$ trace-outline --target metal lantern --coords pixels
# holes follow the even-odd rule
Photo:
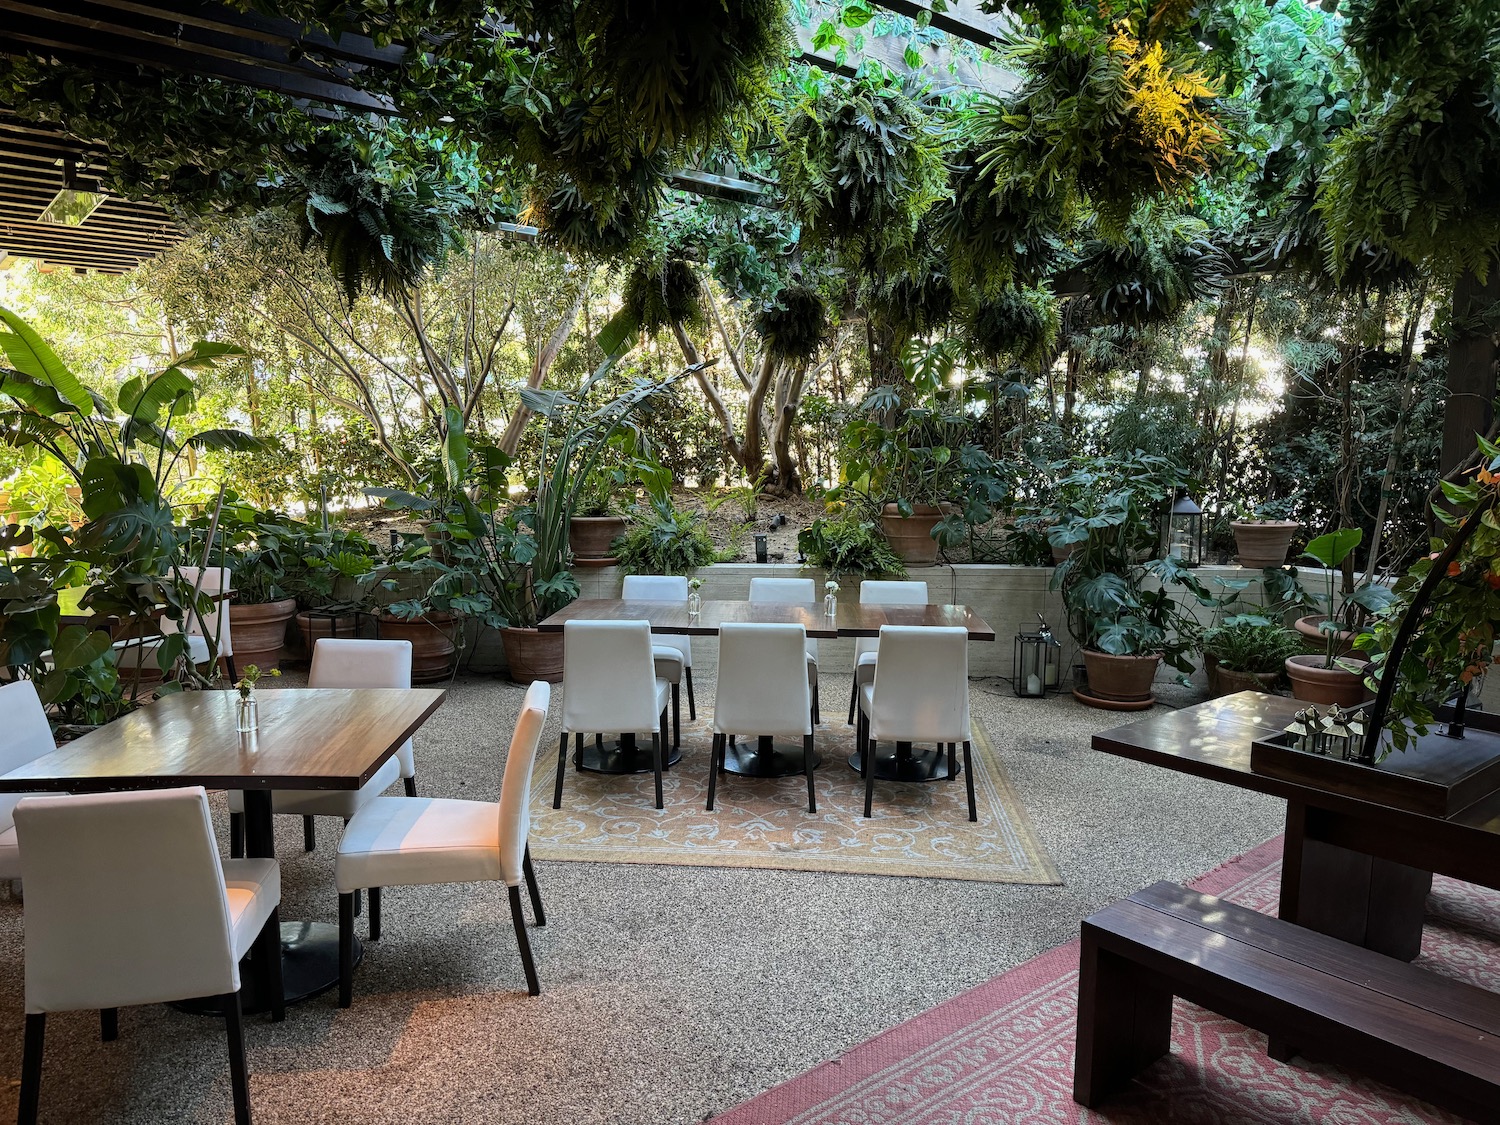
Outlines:
[[[1200,564],[1203,556],[1203,511],[1184,488],[1178,488],[1174,499],[1170,505],[1165,523],[1163,550],[1163,557],[1175,557],[1184,566],[1192,567]]]
[[[1060,683],[1061,647],[1045,621],[1039,617],[1040,627],[1036,632],[1020,632],[1015,637],[1013,659],[1013,681],[1016,695],[1025,698],[1043,697],[1048,691],[1056,690]]]

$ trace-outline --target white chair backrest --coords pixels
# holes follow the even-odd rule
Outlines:
[[[961,742],[970,740],[969,695],[967,671],[968,634],[964,627],[927,627],[883,625],[880,632],[875,669],[870,737],[881,740],[935,742]]]
[[[0,773],[9,772],[56,748],[48,721],[34,684],[29,680],[19,680],[0,688]],[[8,830],[13,824],[13,810],[24,794],[0,794],[0,831]]]
[[[308,679],[309,688],[411,688],[412,644],[407,640],[390,640],[322,638],[315,642]]]
[[[917,580],[911,581],[869,580],[861,582],[859,598],[860,604],[921,605],[928,603],[928,590],[926,581]],[[860,656],[877,650],[878,640],[871,638],[857,638],[855,645],[856,664]]]
[[[550,702],[551,685],[543,681],[534,681],[527,690],[514,731],[507,758],[498,805],[501,876],[507,886],[519,886],[523,876],[522,868],[529,831],[529,808],[531,781],[537,753]]]
[[[804,656],[806,637],[802,624],[724,623],[720,628],[720,658],[714,718],[714,733],[779,736],[800,738],[812,733],[810,714],[810,691]]]
[[[564,728],[570,731],[603,731],[637,732],[658,730],[658,716],[655,712],[655,675],[649,621],[598,621],[576,620],[564,624]]]
[[[201,616],[196,607],[187,603],[183,625],[164,617],[160,623],[163,633],[169,634],[181,631],[189,635],[208,637],[214,641],[218,656],[228,657],[233,655],[228,598],[213,601],[213,612]],[[232,570],[227,567],[200,568],[193,566],[182,566],[177,568],[182,579],[191,586],[196,585],[200,595],[213,597],[232,587]]]
[[[806,604],[819,602],[814,580],[809,578],[788,578],[754,577],[750,580],[748,601],[753,604]],[[817,639],[809,639],[806,643],[806,653],[816,659],[818,651]]]
[[[410,688],[412,675],[412,643],[407,640],[320,638],[315,642],[307,685],[313,688]],[[403,777],[415,777],[413,742],[409,738],[397,751]]]
[[[156,1003],[236,992],[241,984],[232,943],[225,886],[204,788],[190,788],[73,796],[28,796],[16,807],[15,816],[25,892],[25,1001],[27,1014]]]
[[[640,575],[628,575],[623,579],[622,594],[623,600],[674,602],[685,603],[689,592],[688,579],[684,576]]]

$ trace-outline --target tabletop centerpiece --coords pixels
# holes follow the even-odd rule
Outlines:
[[[687,600],[687,609],[690,616],[696,618],[701,612],[702,601],[700,592],[702,585],[702,579],[695,577],[688,580],[689,593]]]
[[[254,694],[254,687],[262,676],[278,677],[282,674],[278,668],[272,668],[266,671],[254,664],[249,664],[244,669],[241,677],[234,686],[238,692],[236,730],[240,733],[247,733],[256,731],[258,727],[258,702]]]
[[[1355,643],[1371,656],[1365,676],[1377,696],[1366,712],[1303,710],[1287,730],[1252,743],[1252,770],[1289,780],[1329,787],[1354,797],[1376,798],[1416,812],[1445,818],[1500,788],[1500,716],[1467,710],[1473,686],[1493,662],[1500,611],[1500,446],[1480,439],[1481,464],[1467,484],[1442,483],[1445,506],[1434,506],[1434,517],[1449,529],[1447,541],[1434,540],[1431,553],[1418,560],[1394,586],[1395,598]]]
[[[834,618],[837,613],[837,597],[840,587],[836,581],[831,579],[825,582],[824,613],[829,618]]]

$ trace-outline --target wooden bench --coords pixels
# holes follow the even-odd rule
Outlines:
[[[1169,1050],[1174,995],[1270,1035],[1274,1057],[1286,1060],[1302,1045],[1318,1059],[1372,1075],[1394,1087],[1476,1121],[1500,1125],[1500,994],[1458,982],[1345,942],[1164,881],[1108,907],[1082,923],[1074,1100],[1093,1108]]]

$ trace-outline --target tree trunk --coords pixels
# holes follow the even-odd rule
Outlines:
[[[1455,286],[1453,301],[1453,338],[1449,352],[1449,365],[1440,472],[1446,474],[1471,456],[1476,446],[1476,434],[1487,434],[1493,425],[1497,370],[1500,359],[1500,342],[1493,333],[1473,323],[1475,317],[1500,299],[1500,263],[1492,263],[1487,280],[1483,284],[1471,273],[1462,274]]]

